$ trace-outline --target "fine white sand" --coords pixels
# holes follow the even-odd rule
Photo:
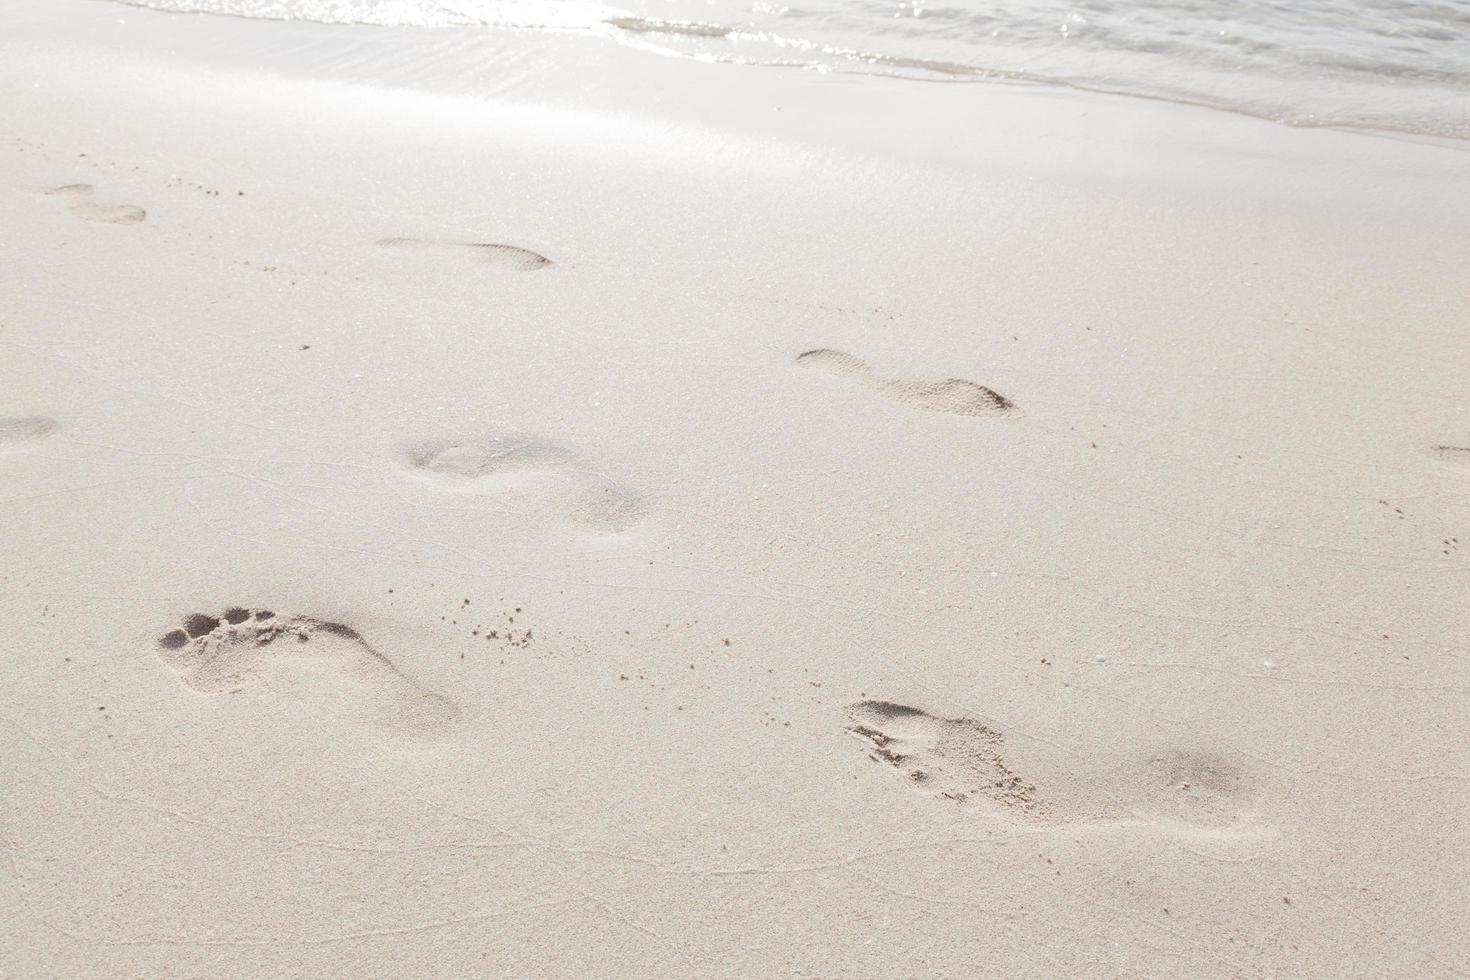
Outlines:
[[[164,15],[81,0],[5,0],[0,38],[0,658],[1,976],[1448,976],[1470,971],[1470,156],[1464,145],[1279,125],[1196,108],[1030,87],[933,83],[670,60],[577,36],[355,28]]]

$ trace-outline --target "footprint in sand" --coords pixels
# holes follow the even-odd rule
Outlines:
[[[564,516],[569,522],[594,533],[617,533],[628,529],[640,522],[645,515],[645,503],[639,495],[617,486],[596,483],[581,486],[567,499]]]
[[[486,477],[509,472],[551,470],[570,464],[576,458],[572,452],[553,443],[536,438],[510,427],[502,427],[468,437],[428,439],[400,446],[398,453],[402,465],[411,472],[447,487],[470,487]]]
[[[69,200],[68,212],[85,220],[113,224],[135,224],[143,222],[147,216],[145,210],[134,205],[105,203],[88,200],[96,189],[90,184],[66,184],[46,190],[46,194]]]
[[[60,426],[54,419],[40,416],[19,416],[17,417],[0,417],[0,453],[17,452],[54,433]]]
[[[1201,828],[1226,828],[1240,824],[1248,819],[1254,794],[1244,771],[1227,760],[1210,752],[1190,749],[1169,748],[1147,756],[1137,767],[1137,784],[1141,807],[1154,814],[1162,821]]]
[[[965,380],[952,378],[933,382],[905,379],[888,379],[876,375],[868,363],[853,355],[831,349],[816,349],[799,354],[795,359],[799,365],[858,380],[892,399],[925,410],[976,417],[1011,418],[1023,414],[1011,400],[990,388]]]
[[[1430,448],[1436,458],[1453,462],[1470,463],[1470,446],[1437,445]]]
[[[531,250],[514,245],[495,243],[463,243],[398,237],[381,239],[375,244],[389,248],[445,248],[471,250],[485,264],[502,270],[523,272],[543,269],[554,264],[549,258]]]
[[[1094,783],[1076,784],[1053,800],[1012,770],[1003,757],[1003,735],[986,725],[970,718],[943,718],[914,707],[883,700],[863,700],[848,707],[848,731],[863,741],[872,760],[893,767],[915,791],[967,805],[981,804],[1001,808],[1018,816],[1044,821],[1081,819],[1084,814],[1112,823],[1139,824],[1189,834],[1237,830],[1251,825],[1253,793],[1242,769],[1209,752],[1170,748],[1131,763],[1126,770]]]
[[[610,482],[590,470],[578,467],[582,459],[572,450],[506,426],[469,436],[428,439],[399,446],[396,453],[400,468],[413,477],[446,491],[493,494],[506,486],[495,478],[516,473],[546,473],[564,477],[566,489],[561,495],[560,508],[564,520],[590,532],[604,534],[623,532],[643,520],[647,506],[638,494]]]
[[[893,766],[913,788],[923,793],[964,803],[982,800],[1022,813],[1039,814],[1043,809],[1035,797],[1035,789],[1007,767],[1001,755],[1003,740],[1000,734],[975,720],[939,718],[920,709],[888,701],[865,700],[849,706],[850,732],[867,742],[871,759]]]
[[[232,607],[217,617],[199,612],[186,616],[179,627],[164,633],[157,641],[158,654],[190,688],[209,694],[230,693],[258,685],[291,692],[325,713],[353,720],[406,737],[423,739],[439,737],[458,717],[459,709],[448,700],[421,688],[347,625],[298,616],[284,617],[263,609]]]

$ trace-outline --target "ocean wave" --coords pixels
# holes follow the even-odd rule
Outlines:
[[[164,11],[273,19],[424,28],[481,27],[584,32],[661,54],[740,64],[787,65],[825,72],[858,71],[956,81],[1019,81],[1178,101],[1250,114],[1292,125],[1379,128],[1466,139],[1470,132],[1470,8],[1462,4],[1405,0],[1010,0],[929,6],[924,0],[809,0],[795,5],[727,0],[622,0],[620,7],[581,0],[113,0]]]

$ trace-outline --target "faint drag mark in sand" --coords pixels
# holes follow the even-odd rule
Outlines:
[[[1470,463],[1470,446],[1438,445],[1431,447],[1432,454],[1440,459],[1456,462]]]
[[[15,417],[0,417],[0,453],[21,451],[58,430],[59,424],[53,419],[41,416],[19,416]]]
[[[423,689],[367,643],[355,630],[342,624],[298,616],[281,617],[268,610],[232,606],[218,617],[196,612],[185,617],[180,626],[165,633],[156,641],[159,655],[192,689],[209,694],[232,693],[255,685],[289,690],[327,714],[340,714],[405,737],[426,739],[441,736],[458,717],[459,709],[451,701]]]
[[[976,417],[1011,418],[1018,417],[1023,413],[1011,400],[990,388],[966,380],[954,378],[931,382],[907,379],[887,379],[876,375],[868,363],[853,355],[831,349],[815,349],[800,354],[795,358],[798,364],[838,376],[859,380],[890,398],[925,410]]]
[[[483,263],[492,267],[509,271],[536,271],[555,264],[549,258],[531,250],[514,245],[495,243],[473,243],[451,242],[399,237],[381,239],[376,244],[381,247],[392,248],[412,247],[419,248],[447,248],[473,250]]]
[[[476,493],[495,493],[506,486],[496,479],[513,473],[542,473],[560,476],[568,489],[561,494],[559,505],[563,520],[592,533],[619,533],[642,521],[647,511],[642,496],[608,481],[584,467],[578,454],[566,448],[505,425],[493,430],[469,436],[434,438],[399,445],[396,451],[397,463],[407,474],[440,490]]]
[[[1001,756],[1003,740],[1000,734],[973,719],[943,719],[917,708],[882,700],[864,700],[849,706],[850,732],[869,743],[869,757],[894,767],[914,790],[962,803],[983,800],[1023,814],[1039,815],[1044,811],[1035,796],[1035,788],[1009,769]]]
[[[134,205],[105,203],[88,200],[96,189],[90,184],[65,184],[50,189],[45,192],[49,196],[60,197],[69,201],[68,212],[84,220],[113,224],[135,224],[143,222],[147,216],[145,210]]]

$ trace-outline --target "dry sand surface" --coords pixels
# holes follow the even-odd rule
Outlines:
[[[0,38],[0,664],[0,976],[92,976],[1454,976],[1470,965],[1470,155],[1463,144],[1283,126],[1206,110],[1030,87],[922,82],[675,61],[571,36],[355,28],[164,15],[82,0],[4,0]]]

